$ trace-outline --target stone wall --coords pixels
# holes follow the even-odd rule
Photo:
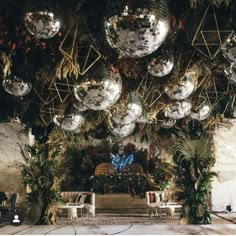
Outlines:
[[[21,156],[19,145],[23,146],[28,143],[28,137],[20,134],[18,132],[24,128],[17,122],[12,122],[10,123],[0,123],[0,191],[11,193],[16,192],[18,193],[18,202],[25,196],[25,188],[22,183],[22,180],[18,166],[18,163],[23,161],[22,154]]]
[[[214,169],[218,174],[218,176],[215,180],[213,184],[212,195],[212,211],[222,211],[226,210],[226,205],[231,205],[234,211],[236,211],[236,120],[231,120],[234,126],[230,129],[222,128],[217,131],[214,139],[215,147],[216,163]]]

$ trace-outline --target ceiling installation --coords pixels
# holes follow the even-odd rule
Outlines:
[[[95,137],[105,138],[109,135],[120,137],[127,136],[142,128],[157,132],[161,129],[173,129],[191,125],[209,127],[216,119],[236,117],[235,93],[236,75],[236,36],[234,32],[236,24],[236,1],[224,0],[203,1],[199,0],[106,0],[32,1],[9,1],[2,3],[0,19],[0,60],[1,64],[0,113],[0,121],[5,122],[17,118],[28,127],[58,127],[67,132],[91,135]]]

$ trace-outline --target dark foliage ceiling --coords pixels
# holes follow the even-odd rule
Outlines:
[[[119,71],[122,77],[123,85],[122,96],[131,91],[136,91],[147,72],[147,63],[154,57],[159,56],[161,51],[172,51],[174,58],[174,68],[169,75],[158,79],[154,78],[155,84],[161,95],[160,104],[168,104],[172,101],[163,90],[167,85],[174,86],[179,78],[184,75],[188,66],[200,69],[198,85],[192,97],[192,103],[199,101],[199,97],[207,96],[211,104],[212,110],[210,118],[199,124],[206,125],[218,116],[224,115],[233,118],[235,93],[235,84],[229,81],[223,70],[231,64],[220,51],[212,61],[192,46],[192,42],[204,13],[208,5],[208,1],[168,0],[170,15],[170,29],[167,37],[160,49],[145,57],[136,59],[119,57],[118,53],[113,50],[106,41],[103,22],[111,5],[115,10],[125,1],[93,0],[80,0],[40,1],[34,0],[21,1],[9,0],[1,3],[0,16],[0,53],[6,52],[12,59],[11,75],[16,75],[32,83],[33,87],[32,91],[24,97],[15,97],[6,92],[1,85],[0,90],[0,121],[8,121],[14,117],[19,117],[21,121],[30,126],[35,125],[48,126],[52,120],[48,116],[46,122],[40,118],[40,113],[43,103],[35,92],[45,92],[47,97],[50,92],[48,88],[51,82],[46,79],[53,78],[57,67],[62,58],[59,48],[68,30],[78,19],[79,14],[78,39],[77,46],[83,43],[83,38],[89,38],[90,43],[98,49],[105,64],[112,65],[113,69]],[[62,28],[52,39],[38,39],[32,36],[27,30],[24,23],[24,16],[25,12],[43,7],[51,10],[62,19]],[[236,30],[236,2],[232,1],[227,8],[223,3],[216,10],[219,28],[225,30]],[[95,131],[97,125],[108,126],[109,122],[103,112],[86,112],[86,124],[83,131],[90,132],[94,136],[103,136]],[[154,109],[149,107],[148,113],[155,113],[155,122],[147,122],[148,127],[152,126],[155,130],[160,128],[158,121],[163,120],[163,114]],[[76,101],[71,92],[61,105],[55,104],[65,113],[70,104]],[[71,47],[74,35],[71,30],[64,44],[65,49]],[[182,127],[189,122],[189,118],[177,120],[177,125]],[[85,75],[76,80],[73,77],[73,83],[78,84],[84,79]],[[196,8],[191,8],[191,2],[199,2]],[[97,120],[89,126],[90,116]],[[214,40],[211,34],[206,40]],[[213,30],[209,20],[209,30]],[[150,81],[154,81],[150,74]],[[102,127],[102,132],[106,133]],[[3,78],[3,69],[1,73]],[[121,99],[121,103],[125,101]]]

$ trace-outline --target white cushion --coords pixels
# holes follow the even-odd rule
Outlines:
[[[87,195],[86,194],[82,194],[82,196],[80,198],[79,203],[84,204],[84,202],[86,198]]]

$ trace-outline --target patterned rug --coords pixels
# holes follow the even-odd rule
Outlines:
[[[175,219],[165,219],[154,217],[144,216],[146,217],[128,216],[111,216],[105,215],[107,216],[97,216],[93,218],[84,216],[85,217],[80,217],[76,220],[72,220],[72,221],[65,218],[60,218],[57,223],[57,224],[61,225],[62,224],[76,224],[85,226],[88,225],[118,225],[143,224],[147,225],[154,224],[178,224],[179,220],[177,218]]]
[[[60,217],[58,221],[57,220],[57,224],[61,225],[68,224],[74,224],[83,226],[94,225],[121,225],[140,224],[146,225],[159,224],[178,225],[179,223],[179,217],[177,216],[173,219],[162,216],[158,218],[156,217],[149,217],[148,215],[144,215],[138,216],[139,215],[131,216],[133,215],[128,216],[124,216],[104,215],[95,215],[97,216],[93,218],[91,217],[85,217],[87,216],[80,217],[76,220],[68,220],[68,219],[64,217]],[[213,224],[233,224],[228,219],[224,219],[215,215],[212,215],[212,218]]]

